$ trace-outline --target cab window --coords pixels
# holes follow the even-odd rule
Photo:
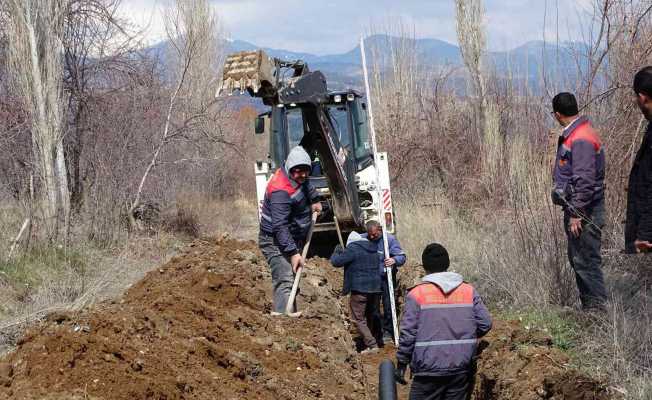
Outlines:
[[[354,151],[356,160],[360,162],[367,158],[372,156],[372,148],[369,133],[369,129],[367,120],[366,109],[362,107],[362,102],[358,99],[356,99],[351,110],[352,119],[355,135],[355,147]]]

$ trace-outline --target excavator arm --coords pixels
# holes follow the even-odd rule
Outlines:
[[[354,227],[361,227],[363,223],[361,215],[355,181],[355,167],[353,158],[339,142],[334,130],[326,108],[320,105],[309,107],[304,111],[310,131],[315,139],[313,144],[314,148],[319,155],[324,174],[327,178],[331,194],[331,202],[335,215],[341,223]]]

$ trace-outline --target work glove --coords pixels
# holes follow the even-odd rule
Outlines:
[[[402,385],[406,385],[407,383],[405,376],[407,366],[408,365],[397,361],[397,366],[394,373],[395,378],[396,382]]]

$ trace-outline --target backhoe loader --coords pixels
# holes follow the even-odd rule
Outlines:
[[[380,153],[375,158],[370,137],[367,108],[363,94],[355,90],[328,91],[325,75],[319,71],[310,71],[308,65],[300,60],[288,61],[270,57],[262,50],[232,54],[227,57],[217,95],[222,96],[238,93],[260,98],[269,109],[257,117],[254,125],[256,134],[266,135],[269,144],[268,152],[255,162],[257,196],[260,211],[267,182],[276,169],[281,167],[291,148],[297,145],[303,146],[312,157],[311,182],[323,198],[324,211],[315,225],[315,234],[330,233],[334,243],[336,229],[346,232],[363,230],[367,220],[385,218],[386,228],[391,233],[396,231],[395,219],[392,207],[387,153]]]

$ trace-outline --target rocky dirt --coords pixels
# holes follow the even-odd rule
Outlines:
[[[84,312],[52,315],[43,323],[31,327],[19,342],[16,351],[0,360],[0,398],[19,399],[376,399],[377,367],[383,358],[393,358],[393,345],[385,346],[381,353],[362,357],[355,352],[351,327],[346,318],[346,299],[339,296],[341,273],[323,260],[312,260],[302,281],[299,308],[305,312],[302,318],[270,317],[270,275],[254,243],[223,238],[198,240],[165,265],[149,273],[118,301],[106,303]],[[498,321],[494,330],[486,339],[480,360],[475,391],[475,399],[608,399],[603,386],[571,370],[564,355],[552,347],[550,339],[542,334],[525,330],[516,323]],[[400,387],[400,398],[406,398],[407,388]]]

